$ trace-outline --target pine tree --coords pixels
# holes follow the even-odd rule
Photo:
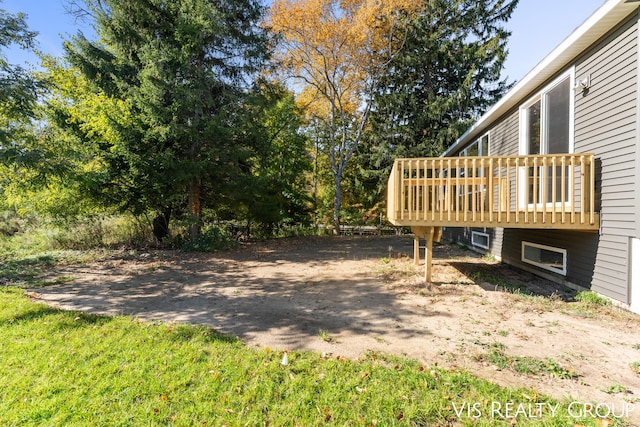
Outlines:
[[[519,0],[429,0],[424,2],[424,14],[405,20],[406,41],[403,48],[393,59],[377,81],[376,92],[372,108],[370,133],[357,152],[356,168],[350,171],[349,178],[352,191],[350,198],[366,201],[368,209],[383,201],[386,182],[394,157],[436,157],[450,145],[489,107],[493,104],[511,87],[500,75],[507,53],[506,45],[509,34],[502,26],[510,17]]]
[[[95,129],[84,122],[69,124],[64,109],[57,110],[57,122],[81,139],[98,144],[103,165],[89,189],[104,200],[136,213],[151,209],[159,212],[153,224],[156,235],[161,238],[166,233],[173,210],[186,202],[190,217],[192,237],[199,234],[203,204],[214,205],[236,189],[237,175],[246,172],[244,163],[252,152],[236,129],[242,120],[244,98],[253,74],[261,67],[268,53],[265,32],[257,26],[263,10],[256,0],[229,0],[222,2],[207,0],[87,0],[85,9],[95,21],[99,42],[91,42],[80,33],[66,44],[66,60],[104,95],[125,102],[128,120],[106,117],[110,138],[95,138]]]

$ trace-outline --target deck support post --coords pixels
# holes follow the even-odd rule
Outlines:
[[[426,239],[425,250],[425,281],[429,284],[432,280],[432,249],[434,241],[438,242],[441,240],[442,232],[442,228],[429,226],[430,227],[411,227],[414,234],[414,262],[417,266],[420,257],[419,244],[420,238],[423,237]]]

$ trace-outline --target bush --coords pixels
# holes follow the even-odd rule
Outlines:
[[[211,226],[204,229],[196,238],[186,242],[183,246],[182,249],[186,251],[203,252],[209,252],[229,250],[238,247],[238,242],[229,233],[215,226]]]
[[[85,250],[109,247],[142,247],[154,244],[150,226],[144,222],[128,215],[121,215],[117,216],[93,216],[76,219],[53,220],[40,217],[27,220],[19,219],[22,224],[19,230],[9,235],[0,232],[0,248],[3,252],[14,251],[27,251],[31,253],[56,250]]]
[[[588,306],[607,306],[611,305],[611,301],[603,297],[599,296],[596,292],[592,291],[580,291],[575,295],[575,300],[584,304]]]

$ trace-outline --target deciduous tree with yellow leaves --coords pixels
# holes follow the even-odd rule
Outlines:
[[[275,59],[280,69],[280,74],[298,93],[297,102],[305,108],[306,114],[321,126],[324,147],[328,153],[334,181],[333,223],[337,234],[340,230],[340,215],[342,196],[341,185],[347,165],[362,137],[371,109],[371,101],[377,75],[401,48],[404,37],[400,20],[418,13],[417,6],[421,3],[410,0],[274,0],[266,24],[280,36]]]

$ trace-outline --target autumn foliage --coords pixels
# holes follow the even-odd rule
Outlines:
[[[405,0],[274,0],[267,23],[280,37],[276,58],[282,76],[293,81],[293,85],[299,89],[298,104],[305,108],[307,115],[320,121],[323,125],[328,153],[334,178],[335,190],[334,215],[333,222],[337,231],[340,226],[341,181],[348,162],[361,139],[370,111],[372,94],[376,76],[403,44],[402,26],[398,25],[402,18],[417,13],[417,2]]]

